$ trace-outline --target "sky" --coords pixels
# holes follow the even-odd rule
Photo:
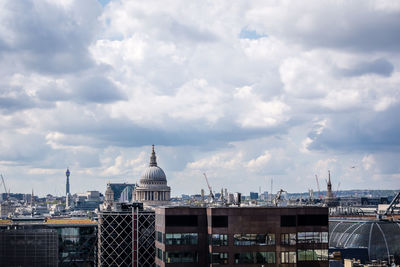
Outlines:
[[[326,188],[327,172],[331,171],[333,190],[360,189],[400,189],[400,1],[318,1],[258,1],[100,0],[2,0],[0,6],[0,168],[10,192],[61,195],[65,193],[65,170],[70,168],[71,192],[105,191],[107,182],[138,182],[141,174],[149,163],[151,144],[155,145],[159,165],[165,172],[173,195],[198,193],[207,187],[203,176],[206,172],[214,191],[226,188],[231,192],[270,191],[272,179],[274,191],[305,192],[309,189],[317,190],[316,174],[322,189]]]

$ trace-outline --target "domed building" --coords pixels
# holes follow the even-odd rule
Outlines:
[[[170,192],[171,190],[169,186],[167,186],[167,181],[166,176],[164,172],[161,168],[157,166],[156,153],[155,155],[154,144],[152,147],[152,154],[151,154],[149,167],[146,168],[142,174],[139,181],[139,185],[134,189],[134,201],[142,202],[146,205],[154,206],[159,205],[168,204],[170,199]]]
[[[390,221],[352,219],[331,219],[329,222],[329,247],[330,251],[340,251],[343,257],[360,259],[362,263],[373,260],[384,260],[389,261],[393,255],[396,263],[400,263],[400,222]]]

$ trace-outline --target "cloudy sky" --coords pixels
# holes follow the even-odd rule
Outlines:
[[[269,191],[271,178],[274,182],[274,192],[281,188],[291,192],[303,192],[316,187],[315,174],[319,175],[321,187],[325,187],[327,172],[331,169],[334,191],[341,182],[340,189],[400,189],[400,1],[201,1],[39,0],[2,0],[0,7],[0,170],[12,192],[64,194],[65,190],[65,171],[68,166],[71,171],[71,191],[104,190],[107,182],[136,182],[149,161],[151,144],[155,143],[159,164],[166,173],[173,195],[198,193],[206,186],[202,173],[206,172],[215,191],[225,186],[232,192]]]

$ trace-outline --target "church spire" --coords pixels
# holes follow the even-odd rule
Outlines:
[[[328,181],[327,186],[328,184],[328,190],[332,189],[331,188],[331,181],[330,174],[330,170],[328,170]]]
[[[154,148],[154,143],[152,146],[152,153],[150,159],[150,163],[149,165],[150,167],[157,166],[156,156]]]

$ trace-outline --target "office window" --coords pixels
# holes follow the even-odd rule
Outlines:
[[[157,249],[157,257],[158,259],[163,260],[162,256],[163,254],[162,250],[158,248]]]
[[[211,242],[212,246],[227,246],[228,244],[228,235],[226,234],[212,234],[211,237]]]
[[[296,252],[281,252],[281,263],[296,263]]]
[[[286,234],[281,234],[281,245],[296,245],[296,233],[288,233]]]
[[[211,263],[216,264],[228,264],[228,253],[212,253],[211,256]]]
[[[235,259],[235,264],[250,264],[254,263],[254,253],[252,252],[244,252],[242,253],[235,253],[234,257]]]
[[[321,235],[321,242],[324,243],[328,243],[328,232],[322,232]]]
[[[161,243],[163,242],[163,237],[162,239],[163,235],[161,232],[157,231],[156,234],[157,241]]]
[[[328,259],[328,250],[326,249],[314,249],[314,257],[316,257],[316,259],[314,260],[321,261],[327,261]]]
[[[185,251],[187,252],[181,251],[177,251],[175,252],[166,252],[165,255],[165,262],[168,263],[194,263],[198,262],[198,257],[197,252],[191,251]]]
[[[275,245],[275,234],[234,234],[234,245],[239,246],[245,246],[264,245]]]
[[[234,256],[234,263],[237,264],[268,264],[275,263],[275,252],[245,252],[241,253],[235,253]]]
[[[298,250],[298,261],[327,261],[328,259],[328,250],[324,249],[307,249],[305,250]]]
[[[328,243],[328,233],[326,232],[298,232],[297,235],[298,239],[298,243]]]
[[[196,233],[166,233],[165,236],[165,244],[168,245],[196,245],[198,242],[198,234]]]

